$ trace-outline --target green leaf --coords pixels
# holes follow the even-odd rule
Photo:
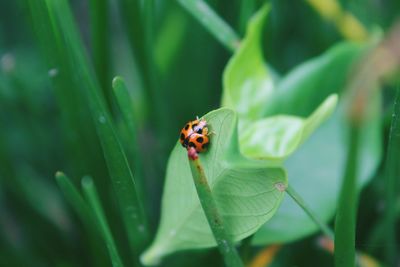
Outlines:
[[[269,97],[273,92],[273,82],[263,58],[263,53],[261,43],[262,29],[268,13],[270,9],[268,5],[266,5],[256,13],[249,23],[246,35],[239,48],[229,62],[223,74],[223,81],[224,89],[223,91],[222,106],[231,108],[237,111],[240,119],[239,123],[240,127],[245,124],[247,120],[253,120],[261,118],[264,107],[269,99]]]
[[[336,207],[338,194],[343,175],[348,149],[346,134],[348,127],[344,120],[342,102],[339,102],[339,107],[329,119],[294,153],[286,160],[285,165],[291,184],[302,197],[308,205],[323,221],[327,222],[333,217]],[[268,108],[266,114],[270,115],[284,113],[306,115],[331,93],[341,93],[345,85],[346,78],[349,72],[354,59],[363,51],[364,47],[350,43],[343,43],[336,46],[321,56],[299,66],[286,76],[278,86],[277,93]],[[285,198],[277,214],[257,232],[253,240],[254,244],[260,245],[293,241],[302,238],[315,232],[319,229],[315,224],[301,209],[296,203],[289,198]],[[359,189],[368,182],[378,167],[382,155],[381,140],[380,97],[379,92],[370,104],[367,122],[361,130],[360,143],[360,161],[357,180]],[[287,221],[294,221],[297,223],[287,226]]]
[[[299,117],[284,115],[278,115],[259,120],[248,125],[240,135],[240,147],[243,154],[251,158],[264,159],[283,159],[295,151],[311,134],[317,127],[331,115],[337,103],[337,95],[332,95],[325,100],[315,112],[305,119]]]
[[[300,116],[307,116],[315,110],[330,94],[339,93],[343,90],[347,81],[350,70],[354,62],[366,48],[365,45],[356,44],[354,43],[344,42],[336,45],[320,56],[300,64],[284,77],[280,81],[277,85],[272,98],[264,108],[263,116],[270,116],[276,114],[290,114]]]
[[[272,166],[268,167],[269,163],[265,161],[250,160],[241,155],[238,148],[237,129],[237,114],[229,109],[223,108],[206,114],[205,118],[209,124],[210,130],[216,132],[211,137],[211,144],[208,151],[200,155],[206,175],[219,210],[222,216],[226,230],[232,240],[238,241],[252,234],[262,225],[274,215],[283,197],[283,189],[287,184],[285,171],[280,166]],[[164,190],[161,222],[155,240],[148,250],[142,256],[142,262],[146,264],[155,264],[164,256],[175,251],[187,249],[213,247],[216,243],[202,209],[192,180],[186,151],[178,142],[171,154],[167,170],[166,184]]]

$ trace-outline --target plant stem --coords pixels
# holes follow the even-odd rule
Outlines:
[[[324,223],[318,217],[308,206],[305,202],[303,198],[289,185],[287,186],[286,191],[289,195],[305,212],[315,223],[320,229],[323,233],[333,241],[334,239],[334,234],[332,230]]]
[[[233,243],[229,238],[225,230],[222,218],[219,213],[216,203],[212,195],[211,189],[208,183],[204,170],[198,157],[194,159],[189,158],[189,162],[193,178],[198,195],[203,209],[213,234],[218,246],[219,250],[223,257],[225,262],[226,266],[231,267],[244,267],[243,263]]]
[[[350,139],[348,156],[344,179],[340,193],[338,207],[335,224],[335,250],[334,254],[335,264],[336,267],[355,267],[355,236],[357,204],[358,195],[356,188],[356,180],[358,160],[358,145],[360,130],[358,124],[352,122],[350,125]]]
[[[232,28],[213,10],[209,7],[205,1],[201,0],[176,0],[188,11],[222,44],[229,50],[233,52],[239,47],[240,39]]]
[[[394,108],[390,131],[385,170],[386,186],[386,203],[384,219],[385,231],[385,239],[388,245],[385,251],[385,258],[387,266],[395,266],[396,256],[396,204],[398,188],[397,180],[400,175],[400,165],[397,163],[400,156],[400,86],[397,90],[396,98],[394,104]]]

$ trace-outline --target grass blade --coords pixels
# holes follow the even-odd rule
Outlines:
[[[84,49],[75,25],[70,8],[66,0],[62,0],[56,1],[46,0],[47,7],[51,18],[51,23],[57,26],[57,28],[62,35],[59,35],[58,42],[60,49],[64,51],[64,59],[70,66],[75,68],[75,75],[79,86],[86,92],[86,97],[101,145],[114,189],[122,214],[129,240],[132,247],[139,251],[143,247],[147,237],[147,229],[145,221],[144,212],[136,190],[136,186],[124,152],[114,129],[112,119],[106,107],[105,102],[98,83],[88,62],[87,56]]]
[[[102,88],[106,99],[110,107],[111,93],[109,89],[109,68],[110,64],[109,55],[109,36],[110,38],[108,23],[108,1],[104,0],[89,0],[89,7],[91,23],[90,22],[91,30],[91,42],[92,56],[97,77]]]
[[[138,120],[134,113],[130,96],[127,88],[125,82],[122,77],[115,77],[113,80],[113,90],[119,107],[121,112],[124,123],[125,123],[128,134],[129,139],[127,143],[128,144],[128,148],[133,155],[132,163],[134,167],[135,173],[134,175],[136,179],[135,180],[137,183],[137,187],[141,189],[143,188],[142,179],[142,168],[141,170],[142,163],[137,136],[138,130],[136,124]],[[144,199],[142,194],[139,199]],[[143,191],[139,190],[138,192],[139,194]]]
[[[246,1],[240,1],[240,12],[238,20],[238,24],[239,32],[242,34],[246,33],[245,32],[247,23],[250,18],[255,11],[256,7],[256,4],[254,0],[248,0]]]
[[[121,10],[125,21],[126,29],[128,33],[128,37],[136,60],[142,68],[143,72],[146,68],[146,59],[145,35],[143,27],[143,11],[141,7],[141,0],[119,0]]]
[[[89,226],[94,224],[94,221],[90,214],[90,210],[87,204],[81,195],[76,188],[71,182],[69,178],[62,172],[57,172],[55,176],[57,183],[62,191],[67,200],[71,205],[80,218],[84,223],[85,225]]]
[[[85,96],[83,91],[80,86],[75,83],[75,66],[71,67],[65,54],[65,49],[59,44],[61,36],[58,28],[53,22],[47,9],[45,1],[27,0],[30,12],[30,16],[33,28],[36,34],[43,53],[46,58],[48,64],[50,77],[54,86],[56,98],[60,109],[63,126],[63,135],[68,155],[68,159],[71,163],[76,175],[80,176],[86,173],[90,173],[102,179],[106,171],[104,160],[102,156],[98,138],[92,134],[95,130],[94,124],[91,118],[89,108],[85,101]],[[86,157],[87,154],[93,155],[90,157]]]
[[[117,103],[122,115],[122,117],[127,129],[129,138],[129,147],[134,150],[134,158],[135,168],[141,167],[140,161],[140,157],[139,153],[137,136],[138,130],[137,123],[138,119],[135,115],[128,89],[127,88],[125,82],[123,78],[118,76],[113,79],[112,87],[113,85],[113,91],[116,98]],[[135,170],[138,172],[138,169]]]
[[[398,68],[399,62],[398,60],[399,56],[398,50],[400,40],[399,36],[400,30],[400,24],[395,24],[382,41],[371,51],[362,58],[362,62],[356,70],[354,75],[348,84],[348,89],[350,99],[347,105],[347,115],[350,126],[349,152],[347,162],[344,180],[341,191],[336,219],[335,232],[335,266],[340,267],[354,266],[355,248],[355,226],[357,210],[358,194],[356,187],[356,173],[359,157],[358,157],[360,134],[363,124],[373,115],[368,113],[369,104],[369,100],[376,96],[376,89],[380,87],[380,81],[387,75],[393,72]],[[391,206],[390,217],[391,222],[395,216],[395,208]],[[393,201],[390,195],[388,197],[389,202]],[[390,205],[395,203],[386,203]],[[391,180],[388,185],[392,182]]]
[[[117,250],[116,245],[109,227],[105,217],[104,212],[101,206],[93,180],[87,176],[82,179],[82,187],[89,203],[94,213],[95,218],[96,218],[100,228],[101,233],[107,246],[109,252],[113,267],[122,267],[124,266]]]
[[[119,0],[120,4],[127,28],[128,35],[131,47],[141,75],[142,88],[144,97],[146,101],[146,111],[151,119],[158,121],[157,125],[164,123],[164,112],[161,112],[163,106],[165,106],[162,101],[159,101],[159,97],[155,97],[161,92],[156,91],[157,86],[156,83],[155,72],[153,57],[153,19],[154,5],[153,0],[146,0],[142,5],[140,0]]]
[[[180,4],[200,22],[215,38],[229,50],[233,52],[239,45],[240,39],[233,29],[213,10],[209,7],[205,1],[201,0],[177,0]]]
[[[397,180],[400,176],[400,166],[398,163],[400,156],[400,86],[397,90],[396,98],[394,104],[394,108],[390,131],[385,170],[386,186],[386,203],[384,219],[385,221],[385,242],[387,246],[385,250],[385,258],[387,266],[395,266],[397,253],[396,238],[396,218],[397,220],[396,202],[398,194],[398,184]]]
[[[82,221],[87,232],[89,237],[90,246],[90,251],[92,255],[93,262],[91,263],[97,266],[106,266],[109,264],[108,259],[104,256],[106,255],[105,248],[100,240],[98,228],[92,226],[97,224],[88,205],[80,193],[77,189],[72,183],[70,179],[62,172],[57,172],[55,176],[57,183],[64,195],[66,199],[72,207]]]
[[[155,65],[154,58],[155,23],[156,4],[154,0],[147,0],[143,2],[136,0],[129,1],[127,0],[120,0],[126,22],[129,38],[135,58],[138,64],[141,77],[143,95],[146,103],[145,108],[150,120],[155,123],[151,125],[156,128],[156,131],[161,131],[168,127],[168,119],[167,114],[168,108],[165,101],[165,91],[159,89],[163,87],[159,84],[158,70]],[[160,137],[160,143],[164,143],[168,140],[165,134]]]
[[[358,154],[359,129],[357,125],[350,125],[350,136],[349,149],[344,179],[341,189],[335,223],[335,249],[334,258],[336,267],[355,267],[355,237],[356,219],[358,194],[356,188],[356,173],[358,161]]]

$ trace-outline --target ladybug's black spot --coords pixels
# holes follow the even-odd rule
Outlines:
[[[202,134],[203,130],[202,128],[198,129],[197,132],[198,134]]]
[[[202,145],[202,149],[204,149],[208,148],[209,144],[210,143],[206,143]]]
[[[198,141],[196,142],[203,143],[204,139],[203,137],[199,137],[195,140]]]
[[[189,146],[188,145],[188,138],[187,138],[183,141],[182,145],[185,147]]]
[[[191,147],[195,148],[196,146],[193,142],[189,142],[189,147]]]
[[[188,124],[187,123],[184,129],[187,130],[188,130],[190,125]]]
[[[181,132],[180,139],[183,140],[185,139],[185,135],[182,133]]]
[[[193,129],[199,124],[195,123],[197,124],[193,124],[192,127]]]

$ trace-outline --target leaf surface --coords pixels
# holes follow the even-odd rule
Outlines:
[[[239,136],[240,142],[240,147],[243,154],[251,158],[264,159],[283,159],[295,151],[311,134],[316,128],[332,114],[337,102],[337,95],[331,95],[308,118],[303,118],[295,116],[285,115],[278,115],[259,120],[248,125]]]
[[[262,112],[266,103],[273,91],[273,81],[263,58],[263,53],[261,43],[261,39],[263,26],[270,9],[268,5],[265,6],[257,12],[249,22],[245,38],[242,40],[241,45],[229,62],[224,72],[223,79],[224,88],[222,102],[222,106],[229,107],[237,111],[240,119],[240,124],[245,125],[246,121],[253,120],[261,118]]]

